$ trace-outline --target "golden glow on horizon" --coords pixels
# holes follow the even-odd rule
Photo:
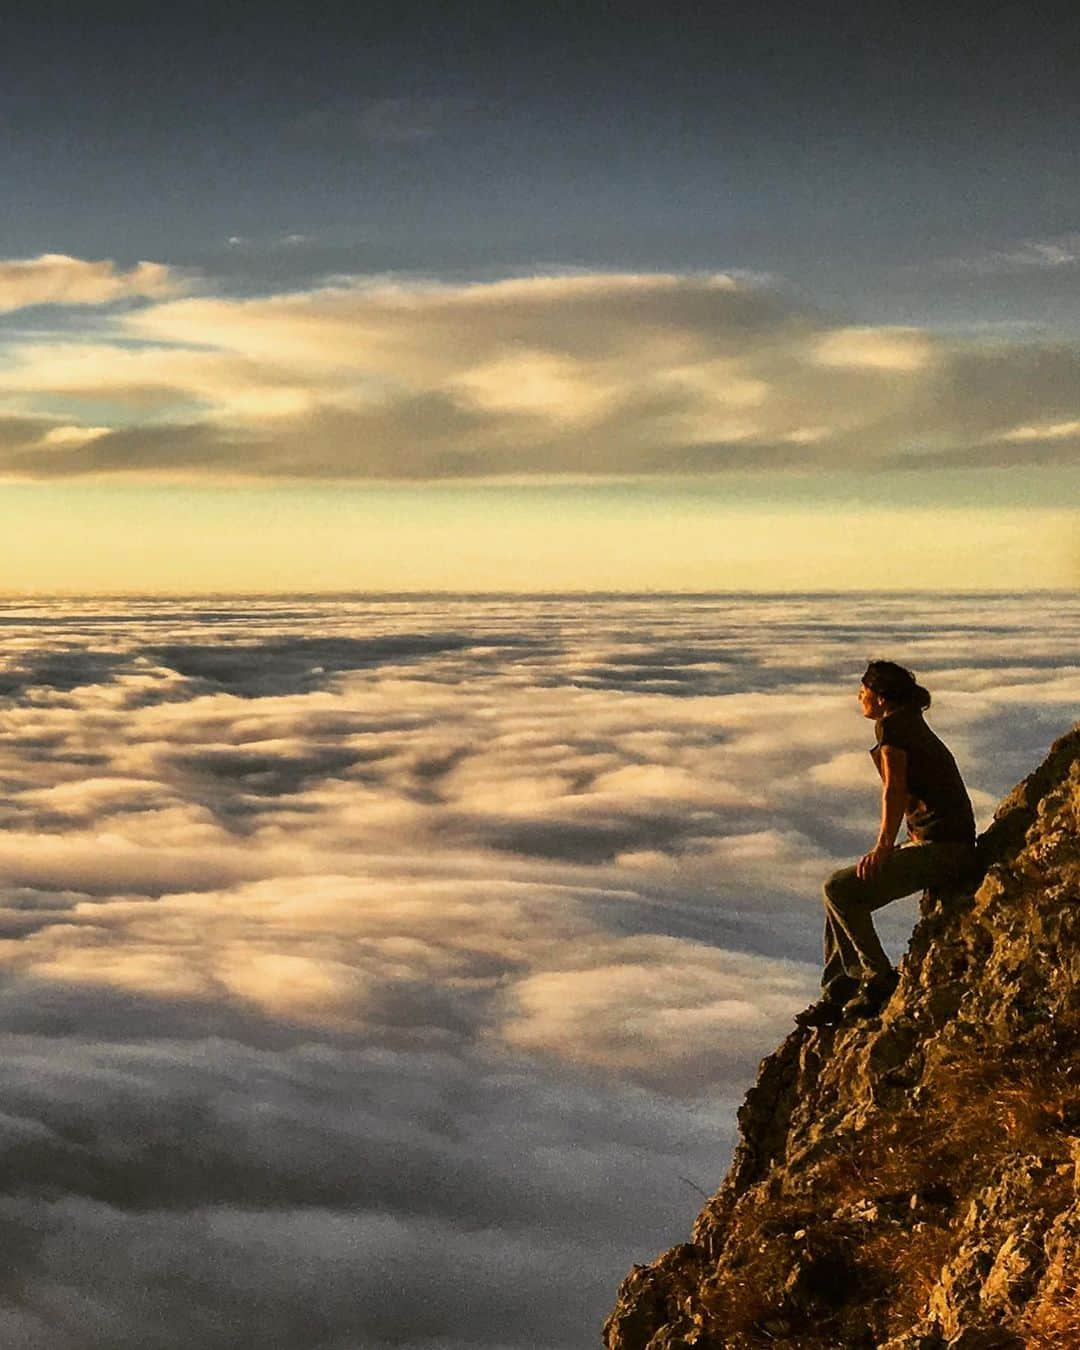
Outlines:
[[[203,292],[163,264],[117,265],[50,255],[0,264],[0,310],[59,303],[89,315],[71,327],[10,329],[0,365],[1,592],[163,593],[376,590],[655,590],[1018,589],[1074,587],[1080,579],[1074,466],[1080,451],[1080,404],[1062,391],[1080,388],[1080,343],[1009,337],[993,342],[894,324],[850,326],[775,287],[723,274],[573,274],[448,283],[354,277],[293,291],[242,297]]]
[[[131,490],[37,486],[0,493],[2,592],[188,593],[311,590],[613,590],[1014,589],[1068,587],[1078,582],[1075,511],[1044,508],[948,508],[893,510],[853,504],[778,507],[641,494],[615,499],[593,492],[497,492],[402,488],[379,493],[327,492],[316,498],[282,490]]]

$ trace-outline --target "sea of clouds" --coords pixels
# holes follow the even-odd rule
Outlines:
[[[909,663],[935,694],[929,720],[957,754],[983,825],[999,798],[1075,720],[1080,702],[1080,598],[1047,596],[382,597],[4,602],[0,695],[0,1168],[0,1344],[12,1350],[244,1349],[577,1350],[592,1345],[622,1272],[683,1236],[730,1159],[735,1108],[756,1068],[818,984],[821,877],[869,847],[877,826],[877,783],[854,693],[868,657]],[[902,953],[915,905],[904,900],[880,916],[892,954]]]

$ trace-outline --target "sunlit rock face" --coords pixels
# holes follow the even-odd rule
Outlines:
[[[879,1018],[817,1030],[796,1030],[765,1060],[739,1114],[741,1137],[730,1172],[695,1223],[691,1241],[632,1271],[604,1328],[607,1350],[674,1350],[779,1345],[808,1350],[862,1347],[894,1350],[1080,1346],[1080,825],[1080,724],[1054,744],[1044,763],[1005,798],[980,842],[982,883],[926,895],[894,998]]]

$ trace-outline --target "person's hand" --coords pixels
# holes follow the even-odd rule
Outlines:
[[[885,845],[879,844],[861,858],[856,866],[857,877],[863,880],[869,879],[877,872],[893,850],[893,845],[889,844]]]

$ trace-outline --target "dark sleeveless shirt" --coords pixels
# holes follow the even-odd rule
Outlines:
[[[972,806],[963,781],[952,754],[925,722],[920,710],[911,707],[898,709],[886,715],[875,723],[877,745],[869,752],[882,776],[881,747],[895,746],[906,751],[909,800],[906,812],[906,822],[912,838],[920,842],[975,842],[975,824]]]

